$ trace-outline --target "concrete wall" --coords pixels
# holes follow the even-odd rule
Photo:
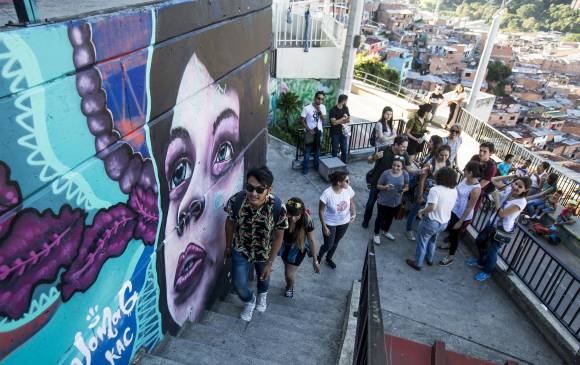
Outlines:
[[[271,0],[218,0],[214,1],[176,1],[33,27],[8,29],[0,33],[0,283],[0,361],[4,364],[128,364],[140,348],[151,349],[166,333],[175,333],[188,319],[195,320],[209,303],[226,289],[224,205],[228,198],[241,188],[245,169],[265,162],[266,119],[268,111],[268,54],[271,43]]]
[[[286,78],[307,79],[311,78],[330,79],[338,79],[340,76],[340,70],[342,63],[342,47],[311,47],[308,52],[304,52],[303,48],[278,48],[276,51],[276,78]]]

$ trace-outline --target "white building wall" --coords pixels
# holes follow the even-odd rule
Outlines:
[[[340,71],[342,63],[342,47],[313,47],[306,52],[301,48],[278,48],[276,55],[276,78],[299,78],[303,79],[307,78],[322,79],[338,79],[340,76]]]

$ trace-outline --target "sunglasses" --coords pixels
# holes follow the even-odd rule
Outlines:
[[[250,184],[246,184],[245,190],[247,191],[245,192],[251,193],[255,191],[256,192],[259,194],[262,194],[267,188],[259,186],[254,186]]]

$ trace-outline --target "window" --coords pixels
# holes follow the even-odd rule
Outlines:
[[[515,118],[515,116],[511,116],[510,119],[510,120],[514,120]]]
[[[467,73],[466,71],[465,76],[466,77],[471,77],[471,73]]]

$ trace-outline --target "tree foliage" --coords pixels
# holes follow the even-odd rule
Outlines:
[[[575,10],[571,8],[571,0],[512,0],[508,4],[503,16],[502,28],[512,31],[525,31],[529,32],[542,31],[556,31],[574,33],[580,33],[580,10]],[[458,4],[457,0],[442,0],[440,7],[440,11],[454,11],[456,16],[464,17],[474,20],[484,20],[490,23],[493,16],[500,6],[502,0],[466,0]],[[434,8],[434,1],[430,0],[422,0],[422,7],[427,9]]]
[[[386,80],[393,84],[398,86],[400,82],[400,78],[399,73],[395,70],[388,67],[378,56],[374,56],[363,54],[359,54],[356,58],[354,67],[355,71],[360,71],[365,72]]]
[[[299,96],[295,93],[291,91],[286,91],[285,93],[281,93],[279,98],[277,102],[277,107],[281,109],[285,122],[286,130],[290,130],[290,124],[289,120],[291,115],[300,110],[301,102]]]
[[[494,62],[490,62],[488,65],[486,80],[489,86],[489,90],[494,94],[500,96],[505,95],[505,86],[507,85],[509,77],[511,76],[512,72],[511,68],[500,61],[496,61]]]

